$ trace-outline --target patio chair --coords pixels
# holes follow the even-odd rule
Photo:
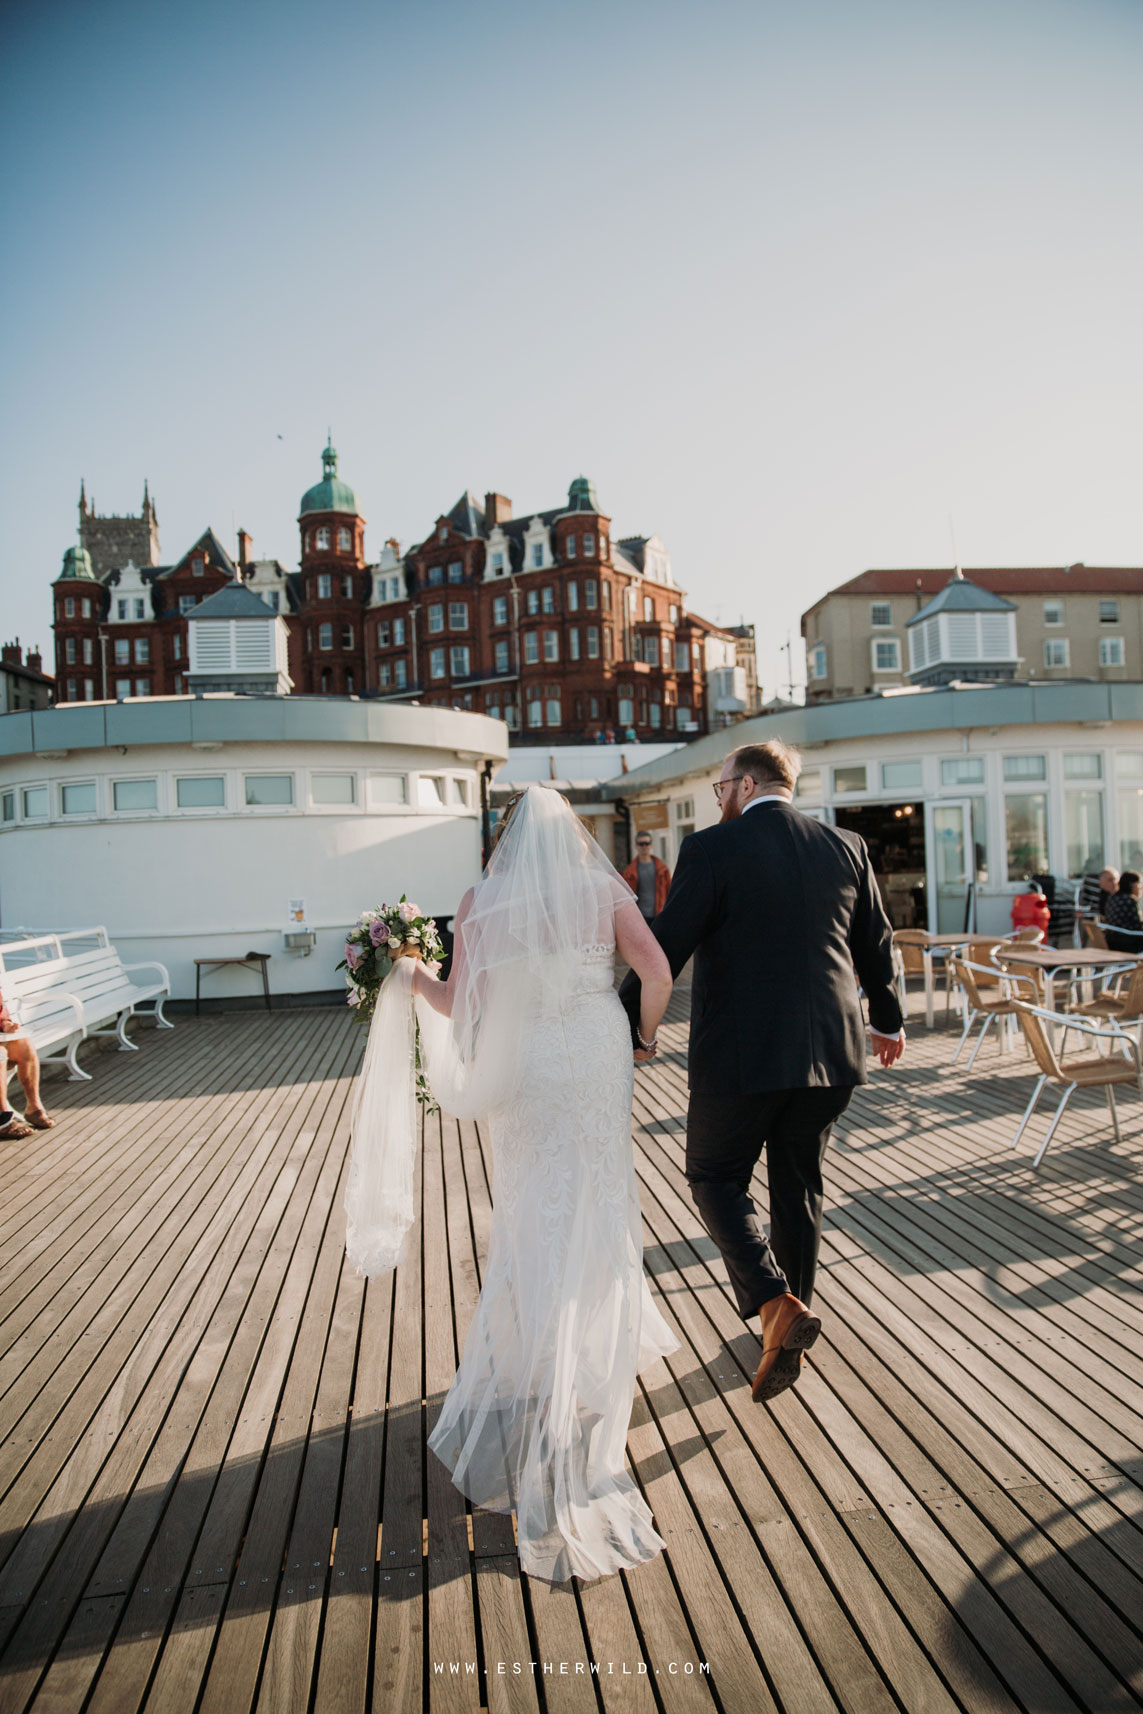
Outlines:
[[[1062,1097],[1032,1163],[1038,1168],[1073,1093],[1078,1088],[1104,1088],[1117,1143],[1121,1138],[1113,1088],[1130,1084],[1142,1092],[1139,1048],[1132,1038],[1116,1025],[1103,1029],[1086,1022],[1016,1000],[1014,1006],[1023,1032],[1041,1073],[1010,1146],[1016,1149],[1046,1083],[1050,1082],[1063,1088]],[[1060,1025],[1095,1038],[1114,1041],[1123,1052],[1096,1053],[1093,1057],[1063,1061],[1056,1053],[1044,1024]]]
[[[1083,947],[1104,951],[1109,950],[1106,938],[1101,924],[1093,919],[1083,918],[1080,921],[1081,943]]]
[[[900,953],[901,962],[900,969],[903,988],[903,978],[912,975],[924,976],[925,967],[924,950],[929,938],[925,931],[914,929],[894,930],[893,939],[894,950]],[[946,978],[946,1020],[951,1007],[952,983],[952,961],[945,956],[947,948],[933,948],[931,956],[935,966],[943,964]]]
[[[984,965],[968,961],[954,960],[954,971],[965,997],[965,1024],[951,1063],[956,1064],[972,1027],[978,1017],[984,1013],[984,1021],[966,1067],[966,1073],[970,1071],[993,1019],[1015,1016],[1018,1001],[1011,990],[1022,982],[1029,983],[1029,978],[1021,974],[1005,975],[993,965]],[[994,987],[995,993],[987,991]]]
[[[1143,962],[1132,969],[1111,974],[1107,983],[1090,1001],[1069,1004],[1067,1010],[1069,1017],[1081,1016],[1126,1024],[1139,1025],[1143,1020]]]

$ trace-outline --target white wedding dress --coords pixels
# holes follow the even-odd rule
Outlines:
[[[624,1460],[637,1371],[677,1345],[652,1299],[642,1269],[642,1231],[631,1135],[633,1068],[629,1026],[613,985],[616,912],[637,909],[633,895],[558,792],[528,786],[459,921],[448,1011],[430,1005],[423,991],[415,1000],[423,1068],[443,1110],[486,1124],[493,1155],[493,1220],[483,1286],[457,1375],[428,1444],[476,1506],[516,1514],[519,1558],[524,1571],[554,1581],[599,1577],[649,1560],[664,1546]],[[350,1263],[372,1278],[398,1265],[414,1218],[415,1103],[413,1091],[414,977],[403,959],[382,982],[358,1090],[347,1192],[347,1251]]]
[[[642,1267],[642,1231],[631,1139],[632,1061],[629,1026],[613,986],[613,945],[600,944],[589,950],[562,995],[538,986],[520,1058],[519,1084],[509,1102],[487,1116],[493,1155],[493,1218],[485,1278],[461,1364],[428,1445],[452,1471],[454,1483],[478,1506],[516,1513],[520,1564],[525,1571],[550,1580],[589,1579],[633,1567],[662,1549],[648,1509],[625,1466],[625,1442],[637,1371],[678,1344],[650,1296]]]

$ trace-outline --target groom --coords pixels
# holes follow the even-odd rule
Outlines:
[[[722,821],[684,839],[666,906],[652,925],[676,975],[694,953],[690,1041],[686,1176],[701,1215],[724,1258],[740,1311],[747,1321],[760,1314],[763,1349],[751,1396],[768,1401],[798,1380],[803,1352],[818,1336],[821,1320],[809,1311],[820,1244],[823,1158],[833,1125],[865,1076],[865,1033],[857,982],[867,995],[875,1053],[888,1068],[904,1050],[902,1019],[894,984],[891,932],[861,837],[817,822],[792,808],[793,789],[801,766],[797,753],[775,740],[732,751],[714,788]],[[765,1146],[769,1187],[770,1239],[758,1220],[748,1185]],[[636,1028],[639,1015],[639,981],[630,974],[619,992]]]

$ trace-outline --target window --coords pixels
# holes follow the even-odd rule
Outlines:
[[[1005,796],[1005,816],[1007,875],[1009,881],[1018,881],[1031,874],[1047,872],[1049,867],[1047,836],[1047,797],[1043,791]]]
[[[537,542],[532,545],[531,563],[533,568],[538,569],[543,567],[544,563],[544,548],[542,542]]]
[[[339,552],[350,552],[352,548],[352,533],[348,527],[339,527],[337,533],[337,544]],[[351,587],[346,593],[352,593]]]
[[[798,777],[795,789],[795,795],[800,798],[820,799],[822,795],[822,784],[823,776],[820,769],[804,770]]]
[[[60,788],[60,807],[62,815],[94,814],[96,810],[96,787],[94,782],[62,784]]]
[[[872,665],[874,673],[897,673],[901,671],[900,644],[897,638],[874,639],[872,646]]]
[[[14,790],[7,790],[0,797],[0,818],[5,822],[14,822],[16,817],[16,795]]]
[[[1121,868],[1143,869],[1143,757],[1137,749],[1117,751],[1115,762],[1119,834],[1119,862]]]
[[[247,774],[244,781],[245,801],[248,806],[292,805],[294,801],[294,782],[292,773],[278,774]]]
[[[78,699],[78,682],[74,680],[68,680],[66,684],[66,700],[73,701]],[[13,705],[18,707],[18,704]]]
[[[867,770],[865,764],[834,767],[833,773],[834,790],[837,795],[854,792],[864,792],[867,788]]]
[[[351,773],[334,773],[316,773],[311,776],[311,799],[314,804],[335,805],[353,805],[356,801],[355,776]]]
[[[492,619],[494,625],[502,625],[507,623],[508,615],[508,609],[507,596],[497,596],[493,599],[492,608]]]
[[[308,625],[305,630],[305,647],[307,652],[312,651],[312,630]]]
[[[1065,793],[1065,831],[1068,875],[1074,877],[1097,872],[1104,866],[1103,792],[1098,790],[1072,790]]]
[[[21,793],[23,818],[28,819],[46,818],[48,814],[48,786],[24,787]]]
[[[1058,638],[1046,639],[1044,645],[1044,662],[1045,668],[1066,668],[1069,664],[1069,638]]]
[[[559,632],[552,630],[545,630],[543,634],[543,657],[546,662],[554,663],[559,661]]]
[[[450,629],[466,629],[468,625],[468,602],[449,602],[448,619]]]
[[[589,578],[584,581],[585,603],[586,608],[593,611],[598,607],[597,588],[597,580]]]
[[[449,782],[450,800],[454,805],[468,808],[470,800],[470,792],[469,781],[461,778],[451,777]]]
[[[65,656],[66,664],[74,666],[77,662],[77,658],[76,639],[73,637],[67,637],[65,644]]]
[[[529,691],[527,711],[529,728],[536,728],[541,727],[543,723],[543,701],[536,691]]]
[[[470,651],[468,645],[453,645],[450,650],[450,671],[454,677],[460,677],[467,676],[470,671]]]
[[[495,642],[494,649],[495,669],[499,674],[509,671],[509,644],[507,639],[500,639]]]
[[[331,623],[324,623],[319,626],[318,632],[319,650],[326,651],[332,650],[333,644],[333,628]]]
[[[445,575],[443,566],[439,565],[434,565],[429,567],[428,574],[428,584],[431,586],[439,586],[443,584]]]
[[[463,562],[450,562],[447,568],[447,576],[449,584],[461,584],[464,579],[464,569]]]
[[[404,646],[406,639],[406,630],[405,619],[403,617],[393,619],[393,627],[392,638],[394,646]]]
[[[960,757],[960,758],[941,760],[941,786],[959,786],[983,784],[985,776],[984,757]]]
[[[118,667],[130,665],[130,639],[115,639],[114,650],[115,665]]]
[[[144,620],[146,616],[145,601],[143,598],[135,598],[133,603],[134,609],[134,618],[137,620]]]
[[[643,601],[643,616],[644,622],[651,622],[654,618],[654,605],[652,597],[644,594]]]
[[[1125,663],[1125,645],[1123,637],[1100,637],[1099,642],[1099,663],[1101,667],[1123,667]]]
[[[579,611],[579,591],[577,581],[573,579],[569,581],[566,587],[567,609],[571,614]]]
[[[604,659],[609,662],[612,658],[612,631],[610,625],[605,625],[603,629],[604,643]]]
[[[599,628],[593,625],[587,627],[586,639],[587,643],[587,655],[589,659],[599,659]]]
[[[331,534],[329,526],[323,526],[317,529],[316,536],[316,546],[318,551],[328,551],[331,544]]]
[[[601,557],[606,558],[608,549],[608,539],[606,533],[602,533],[600,537],[600,553]]]
[[[377,628],[377,643],[379,647],[385,648],[389,646],[390,642],[390,624],[387,622],[379,622]]]
[[[565,551],[568,558],[573,560],[576,556],[576,537],[574,533],[567,536],[565,542]]]
[[[92,605],[89,598],[83,598],[81,604],[82,616],[89,619],[92,615]]]
[[[438,540],[442,543],[447,542],[448,536],[448,526],[441,524],[438,535]]]
[[[428,610],[428,629],[431,634],[437,634],[444,631],[444,608],[443,603],[436,602],[429,605]]]
[[[446,678],[445,650],[442,646],[430,650],[430,678],[435,680]]]
[[[492,554],[492,566],[493,574],[497,576],[502,575],[504,570],[504,556],[502,551],[497,551]]]
[[[406,775],[397,773],[370,773],[367,778],[367,796],[370,807],[398,804],[408,803],[408,781]]]
[[[621,685],[618,689],[618,721],[624,727],[632,725],[634,721],[634,706],[631,687],[626,685]]]
[[[75,600],[71,597],[66,597],[63,602],[64,616],[69,618],[75,616]]]
[[[150,663],[150,644],[148,638],[135,638],[135,663],[138,665]]]
[[[595,551],[595,542],[593,533],[585,533],[583,537],[583,551],[584,557],[592,557]]]
[[[190,613],[197,604],[196,598],[192,595],[184,595],[179,597],[178,608],[180,616],[184,616]]]
[[[318,599],[327,599],[331,597],[332,593],[332,575],[328,573],[320,573],[317,579]]]
[[[644,638],[644,648],[643,657],[645,662],[656,669],[659,665],[659,637],[654,635],[649,635]]]
[[[659,728],[661,724],[661,708],[660,703],[656,700],[652,700],[650,706],[650,723],[653,728]]]
[[[1100,780],[1102,776],[1102,757],[1099,752],[1065,754],[1063,758],[1063,776],[1066,781],[1077,780]]]
[[[225,779],[221,776],[191,776],[176,778],[176,803],[178,808],[216,808],[225,806]]]
[[[116,618],[120,621],[125,621],[128,617],[128,601],[124,598],[118,598],[116,602]]]
[[[1033,781],[1042,781],[1046,779],[1046,767],[1044,755],[1024,755],[1003,757],[1003,777],[1006,782]]]
[[[1043,604],[1043,621],[1046,626],[1061,626],[1064,622],[1064,603],[1059,600],[1046,600]]]
[[[674,651],[675,672],[684,673],[689,672],[690,660],[689,643],[676,641]]]
[[[881,767],[882,789],[889,791],[919,791],[922,786],[922,764],[919,760],[913,760],[883,763]]]
[[[541,592],[541,610],[546,616],[555,613],[554,591],[551,586],[545,586]]]
[[[274,613],[279,613],[279,591],[262,591],[261,598]]]
[[[394,685],[396,689],[403,689],[407,687],[408,677],[408,669],[407,662],[404,657],[400,657],[393,663],[394,677]]]
[[[173,659],[177,661],[182,659],[182,639],[181,635],[175,635],[172,643]]]
[[[871,607],[871,626],[876,627],[889,627],[892,622],[892,610],[890,602],[872,602]]]
[[[821,680],[827,676],[827,651],[825,645],[819,643],[809,652],[809,671],[811,680]]]
[[[1099,605],[1099,624],[1117,624],[1119,620],[1119,602],[1115,599],[1101,599]]]
[[[610,611],[612,603],[611,582],[605,578],[602,582],[603,606],[606,611]]]
[[[352,650],[354,646],[354,626],[350,623],[344,623],[341,628],[341,646],[343,650]]]
[[[146,678],[137,678],[135,681],[134,693],[136,697],[146,697],[150,695],[150,680]]]
[[[525,664],[532,665],[538,663],[539,657],[539,644],[538,633],[531,631],[524,633],[524,656]]]
[[[174,679],[174,690],[176,695],[183,695],[184,681],[184,675],[181,673],[177,673]]]
[[[526,600],[526,612],[529,616],[533,616],[539,613],[539,592],[533,588],[527,591]]]
[[[125,698],[131,696],[131,682],[130,678],[117,678],[115,682],[115,693],[117,698]]]
[[[379,687],[383,689],[388,688],[391,682],[391,664],[387,661],[383,661],[379,663],[378,675],[379,681]]]
[[[551,692],[553,687],[548,687],[549,693],[545,704],[546,714],[546,724],[550,727],[558,727],[561,723],[561,705],[558,694],[552,696]]]
[[[201,557],[196,557],[191,564],[192,575],[196,577],[204,576],[205,572],[205,559]]]
[[[568,630],[569,660],[576,661],[580,660],[580,632],[577,626]]]
[[[346,573],[342,575],[341,584],[343,597],[351,600],[354,596],[354,581],[352,573]]]

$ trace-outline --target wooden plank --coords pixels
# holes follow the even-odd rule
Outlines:
[[[533,1654],[524,1605],[519,1564],[514,1554],[498,1556],[484,1555],[476,1563],[476,1586],[486,1674],[484,1694],[489,1714],[540,1714],[540,1689],[532,1663]],[[585,1707],[596,1708],[593,1692]]]

